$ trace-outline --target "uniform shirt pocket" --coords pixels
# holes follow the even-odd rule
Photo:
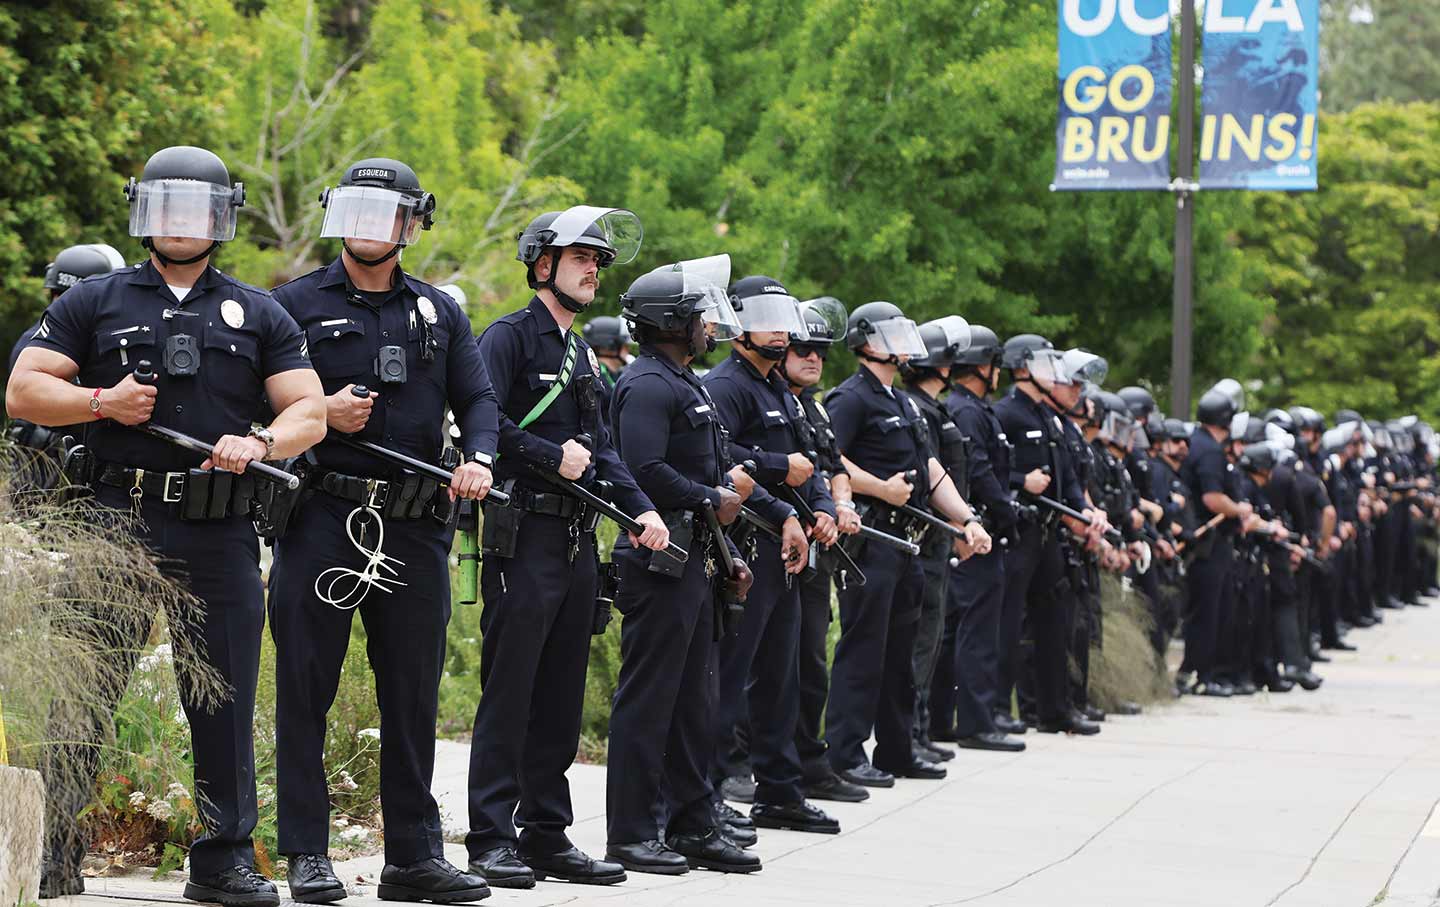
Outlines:
[[[312,323],[306,327],[307,343],[313,365],[325,384],[327,393],[333,393],[332,384],[344,385],[353,381],[359,383],[372,375],[375,352],[367,341],[364,324],[349,318],[336,318]]]

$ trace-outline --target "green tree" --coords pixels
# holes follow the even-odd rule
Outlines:
[[[1440,99],[1440,3],[1405,0],[1327,0],[1322,5],[1322,107],[1327,111],[1344,111],[1367,101],[1392,100],[1400,102]]]
[[[220,0],[200,0],[182,8],[160,0],[74,0],[48,4],[0,3],[0,157],[6,161],[6,177],[0,188],[0,334],[7,352],[15,337],[36,318],[46,302],[41,283],[45,266],[62,247],[83,242],[106,242],[133,256],[140,248],[126,237],[127,209],[121,190],[128,175],[137,174],[150,153],[168,144],[205,143],[213,105],[224,102],[227,61],[207,52],[214,24],[228,15],[228,5]]]
[[[1164,382],[1168,373],[1173,201],[1161,193],[1052,194],[1056,31],[1053,4],[949,0],[935,4],[850,0],[811,3],[670,0],[652,7],[643,38],[612,34],[581,45],[560,84],[576,121],[585,123],[584,154],[557,157],[550,165],[577,180],[596,203],[629,205],[643,215],[648,237],[641,263],[606,278],[605,294],[619,294],[634,272],[670,260],[728,250],[739,274],[769,273],[801,295],[832,294],[852,304],[890,298],[921,321],[956,311],[1005,333],[1041,329],[1059,343],[1085,345],[1111,358],[1117,379]],[[1266,304],[1247,289],[1248,274],[1228,235],[1242,201],[1219,195],[1205,200],[1197,217],[1197,334],[1207,339],[1200,373],[1218,375],[1249,360]],[[832,371],[850,367],[837,356]]]
[[[1434,389],[1440,377],[1440,103],[1379,103],[1321,119],[1320,191],[1302,194],[1256,193],[1247,196],[1251,215],[1237,228],[1246,254],[1264,273],[1266,291],[1275,301],[1275,317],[1266,323],[1264,356],[1252,375],[1265,383],[1260,397],[1269,404],[1305,403],[1327,412],[1348,405],[1371,417],[1392,417],[1415,411],[1434,421],[1440,414]]]

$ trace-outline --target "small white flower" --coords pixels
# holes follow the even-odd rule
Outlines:
[[[153,818],[163,821],[173,818],[175,814],[173,807],[166,800],[158,800],[149,804],[147,811]]]
[[[155,648],[153,652],[154,657],[159,661],[170,662],[173,658],[173,647],[168,643],[162,643]]]
[[[338,789],[346,791],[353,791],[358,789],[358,785],[348,771],[341,770],[335,784]]]
[[[143,791],[138,790],[131,793],[128,799],[129,805],[136,810],[144,808],[147,798]]]
[[[370,738],[378,740],[380,739],[380,730],[377,728],[366,728],[358,731],[357,733],[357,737],[362,738]]]
[[[166,799],[184,799],[189,798],[189,792],[184,786],[178,782],[172,782],[167,789],[166,794]]]

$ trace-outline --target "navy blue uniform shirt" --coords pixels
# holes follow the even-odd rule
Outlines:
[[[1077,510],[1083,510],[1089,506],[1084,498],[1076,467],[1068,453],[1065,428],[1062,420],[1048,405],[1027,396],[1016,386],[995,404],[994,411],[1012,447],[1009,481],[1010,488],[1016,490],[1023,488],[1026,475],[1035,469],[1048,467],[1051,480],[1043,495]]]
[[[469,321],[453,298],[402,271],[393,289],[386,294],[360,293],[351,286],[342,258],[274,289],[274,296],[304,331],[309,353],[328,396],[350,384],[365,385],[376,395],[368,423],[356,436],[427,462],[438,463],[444,444],[444,419],[447,402],[462,433],[459,444],[468,461],[478,452],[486,461],[495,454],[498,438],[495,395],[475,345]],[[364,475],[384,475],[394,469],[374,457],[327,439],[313,449],[319,463],[330,470]],[[376,371],[379,349],[390,346],[403,348],[408,372],[405,383],[381,383]]]
[[[722,499],[716,487],[725,484],[724,449],[718,415],[702,383],[688,368],[676,364],[663,353],[643,345],[639,356],[624,371],[613,389],[611,409],[616,450],[645,494],[660,510],[700,510],[707,500],[718,509]]]
[[[532,487],[553,490],[523,468],[527,462],[554,473],[563,459],[562,443],[588,433],[593,440],[592,465],[581,482],[597,477],[612,484],[615,504],[632,517],[656,509],[618,457],[600,413],[597,386],[593,408],[582,411],[579,385],[582,381],[601,382],[598,361],[577,331],[563,332],[543,302],[534,296],[526,307],[497,319],[480,335],[479,350],[492,380],[499,409],[500,455],[495,472],[496,482],[515,477]],[[573,333],[578,352],[571,381],[541,416],[522,430],[518,425],[546,394],[561,372],[569,333]]]
[[[1189,440],[1189,451],[1181,469],[1181,478],[1185,485],[1192,503],[1198,526],[1206,523],[1216,515],[1205,506],[1204,495],[1210,493],[1221,493],[1233,497],[1233,481],[1230,476],[1232,470],[1220,442],[1213,437],[1204,425],[1197,425]]]
[[[288,371],[311,368],[299,327],[271,295],[208,266],[181,303],[149,260],[136,266],[85,278],[51,303],[29,345],[64,354],[78,365],[80,386],[110,388],[135,369],[141,359],[150,361],[159,378],[152,422],[212,442],[224,435],[246,435],[259,411],[266,378]],[[89,425],[87,444],[102,461],[153,470],[179,470],[198,466],[205,456],[107,420]],[[170,376],[163,365],[167,337],[191,335],[199,352],[199,367],[196,375]]]
[[[856,466],[883,481],[900,472],[916,470],[918,475],[911,503],[923,506],[928,501],[930,448],[928,424],[919,405],[904,392],[885,385],[867,368],[862,367],[827,395],[825,403],[833,421],[839,450]]]
[[[754,461],[757,467],[754,477],[758,485],[776,488],[784,484],[790,454],[802,452],[801,439],[792,421],[803,418],[802,406],[774,368],[765,377],[736,351],[705,375],[703,382],[719,412],[721,423],[729,432],[731,462]],[[771,492],[758,487],[747,504],[764,518],[778,524],[790,515],[793,508],[782,499],[775,499]],[[818,472],[797,489],[814,510],[835,515],[833,501]]]
[[[993,527],[1002,531],[1015,522],[1015,512],[1010,503],[1013,494],[1008,490],[1010,469],[1010,450],[1005,431],[989,402],[980,398],[962,385],[957,385],[948,396],[946,406],[953,420],[968,443],[969,502],[982,508]]]

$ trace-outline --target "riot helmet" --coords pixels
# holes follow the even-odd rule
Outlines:
[[[900,364],[901,357],[912,358],[927,356],[928,349],[915,322],[907,317],[899,307],[887,301],[872,301],[856,308],[849,316],[846,335],[847,346],[861,358],[883,364]],[[869,354],[860,352],[867,344],[873,352]]]
[[[626,209],[580,205],[560,211],[546,212],[536,217],[517,237],[516,259],[527,266],[527,284],[533,289],[548,289],[566,310],[576,313],[583,312],[587,304],[579,302],[556,287],[555,282],[563,249],[572,246],[591,249],[597,253],[599,268],[603,270],[613,264],[627,264],[637,256],[643,237],[643,228],[637,214]],[[550,275],[542,282],[536,275],[535,266],[548,251],[550,259]]]
[[[43,284],[44,288],[52,291],[52,295],[58,295],[84,278],[125,267],[125,261],[119,252],[107,244],[85,244],[72,246],[61,251],[47,267]]]
[[[149,158],[138,181],[132,177],[124,189],[130,208],[129,235],[140,238],[143,245],[165,266],[193,264],[207,258],[224,242],[234,238],[238,209],[244,205],[245,193],[242,182],[231,184],[228,170],[222,160],[211,151],[193,146],[171,146],[155,153]],[[172,258],[157,250],[154,243],[156,237],[184,238],[210,240],[210,244],[204,251],[183,259]]]

